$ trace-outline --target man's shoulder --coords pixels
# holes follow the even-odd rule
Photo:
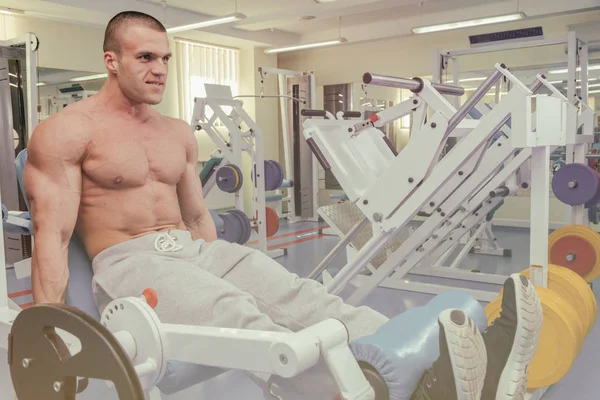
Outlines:
[[[70,109],[65,108],[60,112],[50,116],[38,124],[34,130],[27,147],[33,152],[35,149],[52,151],[53,150],[59,150],[63,153],[77,153],[84,152],[91,138],[90,119],[86,113],[76,109]]]
[[[167,116],[161,116],[163,122],[168,126],[170,131],[176,134],[176,136],[187,142],[194,138],[191,126],[185,121],[180,119]]]

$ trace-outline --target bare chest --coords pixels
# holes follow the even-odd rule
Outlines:
[[[128,188],[142,186],[150,182],[160,182],[172,185],[177,184],[185,172],[186,164],[186,155],[185,146],[174,133],[163,127],[124,123],[119,124],[100,126],[95,130],[92,141],[89,146],[87,156],[82,165],[83,171],[87,178],[93,181],[100,186],[108,188]]]

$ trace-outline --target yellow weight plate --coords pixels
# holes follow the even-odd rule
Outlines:
[[[548,250],[549,263],[573,269],[576,271],[590,271],[588,272],[581,272],[582,276],[588,283],[600,277],[600,235],[592,229],[583,225],[566,225],[554,231],[549,235]],[[568,249],[563,247],[569,246],[569,243],[576,248],[575,257],[572,261],[567,261],[564,256]],[[577,251],[581,254],[577,257]]]
[[[554,275],[560,279],[559,283],[571,297],[568,299],[582,319],[585,322],[584,327],[585,336],[587,336],[595,324],[595,317],[596,313],[594,304],[595,300],[594,294],[587,282],[579,275],[567,268],[563,268],[558,266],[549,265],[549,270],[552,269]],[[551,289],[555,290],[552,286]]]
[[[556,300],[560,297],[549,289],[541,287],[536,287],[543,311],[543,322],[538,347],[529,368],[528,381],[528,389],[535,389],[547,387],[557,382],[566,375],[575,359],[578,351],[578,338],[572,323]],[[487,305],[485,309],[489,324],[499,317],[501,309],[501,295]]]
[[[580,353],[584,342],[585,336],[585,332],[584,327],[582,324],[582,320],[573,307],[568,301],[559,294],[553,298],[556,306],[560,308],[566,319],[571,325],[576,335],[577,339],[577,347],[576,358]],[[555,293],[557,292],[551,291]]]
[[[570,304],[574,309],[580,322],[582,335],[581,339],[583,340],[593,326],[592,318],[594,313],[592,305],[586,292],[589,288],[588,284],[575,272],[567,268],[549,264],[548,267],[548,288],[558,294]],[[521,274],[530,279],[530,269],[522,270]]]

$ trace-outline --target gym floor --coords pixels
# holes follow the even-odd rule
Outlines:
[[[306,222],[289,225],[282,222],[280,230],[269,242],[269,248],[287,247],[288,254],[277,259],[284,267],[300,276],[307,276],[314,268],[338,242],[338,237],[321,234],[320,229],[328,227],[323,223],[310,223]],[[569,398],[592,399],[600,392],[600,381],[597,381],[597,370],[593,368],[600,357],[600,323],[597,321],[595,326],[588,336],[580,354],[567,375],[544,395],[543,400],[563,400]],[[494,227],[494,232],[501,246],[512,250],[512,256],[507,258],[469,254],[459,268],[468,269],[477,269],[485,273],[495,273],[506,275],[523,270],[529,263],[529,231],[525,229]],[[176,394],[161,397],[166,400],[182,400],[219,398],[253,400],[260,400],[264,398],[259,388],[238,371],[232,371],[201,385],[197,385]],[[430,295],[382,288],[378,288],[366,299],[365,304],[390,317],[425,304],[434,296]],[[16,280],[13,270],[8,269],[7,273],[9,296],[16,302],[26,307],[32,303],[30,279]],[[109,400],[118,399],[114,390],[109,388],[102,382],[91,382],[89,387],[78,399],[101,399]],[[4,388],[11,387],[5,354],[1,354],[0,359],[0,400],[14,399]],[[345,262],[345,254],[341,253],[332,263],[332,267],[341,268]],[[463,287],[478,289],[494,289],[482,284],[474,284],[462,283]],[[435,283],[448,284],[456,284],[456,281],[436,279]],[[599,298],[598,289],[595,297]],[[419,278],[423,282],[427,282],[423,278]]]

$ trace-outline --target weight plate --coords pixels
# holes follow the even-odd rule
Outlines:
[[[266,234],[267,237],[271,237],[275,235],[279,229],[280,223],[280,219],[277,213],[273,208],[267,207],[266,210],[266,223],[267,227]]]
[[[573,206],[586,204],[594,198],[599,189],[600,183],[600,179],[595,170],[584,164],[572,163],[564,166],[554,173],[552,180],[552,190],[556,197],[563,203]]]
[[[548,288],[557,294],[571,305],[576,312],[576,316],[579,321],[581,333],[581,343],[592,327],[593,308],[586,293],[586,289],[587,283],[578,275],[572,271],[566,268],[550,264],[548,267]],[[522,270],[521,274],[530,279],[530,269]]]
[[[528,379],[528,389],[536,389],[550,386],[564,377],[574,361],[578,350],[577,335],[561,306],[554,301],[559,296],[550,290],[542,287],[536,287],[543,311],[543,322],[538,347],[529,368]],[[489,324],[500,316],[502,297],[498,297],[488,304],[485,309]]]
[[[229,164],[218,169],[216,177],[216,183],[219,188],[223,191],[227,193],[235,193],[239,191],[242,186],[243,182],[243,177],[241,171],[237,166],[232,164]]]
[[[595,298],[594,294],[587,282],[580,276],[569,269],[553,265],[549,265],[553,270],[553,275],[556,276],[557,284],[561,285],[564,289],[571,296],[570,300],[565,293],[563,297],[569,300],[581,317],[584,322],[584,333],[586,337],[593,328],[595,324],[595,306],[592,298]]]
[[[271,161],[278,171],[278,175],[279,177],[277,181],[277,187],[278,189],[282,187],[285,176],[284,171],[282,166],[279,162],[272,160]]]
[[[582,276],[588,283],[600,277],[600,235],[590,228],[582,225],[567,225],[552,232],[549,236],[548,251],[549,263],[565,267],[571,269]]]
[[[265,188],[266,191],[276,190],[280,187],[283,181],[283,175],[281,167],[277,162],[270,160],[265,160],[264,164]]]
[[[237,243],[242,245],[246,243],[250,238],[251,232],[251,228],[250,221],[244,212],[237,209],[233,209],[226,212],[236,219],[236,223],[239,228],[239,237]]]
[[[24,400],[32,399],[59,400],[75,399],[76,377],[112,381],[120,399],[144,400],[144,392],[137,374],[129,358],[114,335],[99,322],[78,309],[62,304],[40,304],[20,311],[11,328],[8,344],[8,349],[11,378],[17,397]],[[81,349],[74,357],[56,329],[64,330],[79,340]]]
[[[241,227],[239,226],[239,222],[235,216],[229,213],[221,214],[223,222],[223,231],[222,236],[225,241],[232,243],[239,243],[241,236]]]

